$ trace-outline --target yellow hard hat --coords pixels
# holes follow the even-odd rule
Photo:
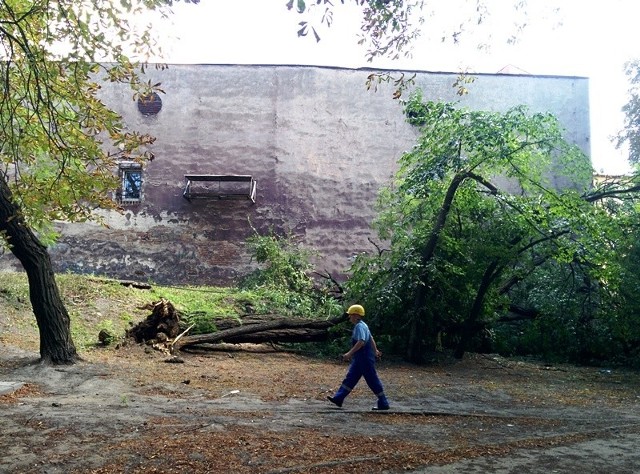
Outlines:
[[[363,306],[356,304],[350,306],[347,311],[347,314],[354,314],[363,317],[365,316],[365,311],[363,307]]]

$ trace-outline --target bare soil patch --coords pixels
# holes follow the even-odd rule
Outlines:
[[[84,362],[68,367],[48,367],[35,364],[37,353],[29,343],[0,335],[0,381],[18,381],[26,384],[16,392],[0,397],[2,417],[0,472],[41,473],[219,473],[471,472],[545,473],[569,471],[623,473],[639,471],[640,411],[640,375],[630,371],[543,365],[537,362],[508,360],[496,356],[470,355],[463,360],[423,368],[382,359],[379,372],[393,406],[389,413],[370,412],[375,399],[362,381],[340,410],[325,400],[343,380],[346,364],[275,351],[267,346],[243,346],[244,350],[180,355],[184,363],[168,363],[168,356],[141,345],[96,349],[83,353]]]

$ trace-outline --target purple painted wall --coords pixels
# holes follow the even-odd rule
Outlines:
[[[127,91],[114,85],[105,85],[105,101],[122,114],[131,129],[153,134],[158,138],[151,148],[156,158],[143,169],[143,197],[141,203],[125,207],[124,214],[110,213],[104,215],[108,228],[92,224],[60,224],[62,238],[50,250],[57,270],[99,274],[119,278],[181,284],[225,284],[255,267],[245,249],[245,239],[252,234],[252,226],[263,232],[271,228],[280,232],[291,231],[303,245],[318,251],[318,270],[326,270],[338,277],[349,267],[349,258],[360,251],[374,249],[366,238],[375,236],[370,230],[377,190],[392,177],[397,159],[413,145],[418,132],[405,123],[400,104],[391,98],[392,86],[383,83],[376,92],[366,90],[365,79],[373,71],[298,66],[174,65],[163,71],[149,69],[149,80],[163,83],[162,108],[157,115],[143,116]],[[588,80],[584,78],[542,76],[478,75],[469,95],[460,99],[452,86],[457,74],[419,72],[416,81],[429,99],[461,100],[464,106],[500,111],[517,104],[526,104],[534,111],[550,111],[567,127],[567,138],[589,152]],[[182,197],[185,173],[252,175],[257,181],[257,196],[255,204],[248,200],[187,200]],[[0,258],[3,268],[18,265],[10,254]]]

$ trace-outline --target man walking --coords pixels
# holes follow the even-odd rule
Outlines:
[[[382,384],[378,377],[375,366],[376,358],[382,356],[367,325],[362,319],[366,313],[363,306],[357,304],[349,307],[347,311],[350,321],[354,326],[352,334],[352,348],[343,355],[343,360],[351,362],[346,376],[341,386],[334,395],[326,397],[338,407],[342,406],[344,400],[355,387],[361,377],[365,378],[366,383],[379,400],[372,410],[389,410],[389,404],[384,392]]]

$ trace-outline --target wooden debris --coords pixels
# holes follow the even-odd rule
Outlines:
[[[240,325],[212,333],[184,337],[173,346],[177,349],[182,349],[195,346],[220,342],[233,343],[254,343],[309,342],[327,340],[329,336],[328,329],[346,320],[345,316],[341,315],[327,320],[314,320],[298,318],[279,318],[260,323],[246,324],[239,323]]]
[[[138,343],[148,342],[155,349],[171,354],[182,349],[210,349],[212,344],[272,343],[312,342],[327,340],[330,336],[328,329],[347,320],[344,314],[330,319],[317,320],[302,318],[288,318],[277,315],[262,315],[250,314],[241,318],[217,318],[212,322],[218,331],[206,334],[186,335],[195,325],[192,325],[184,331],[180,331],[180,314],[169,300],[164,299],[147,306],[153,311],[146,319],[128,331],[126,336],[134,338]]]

